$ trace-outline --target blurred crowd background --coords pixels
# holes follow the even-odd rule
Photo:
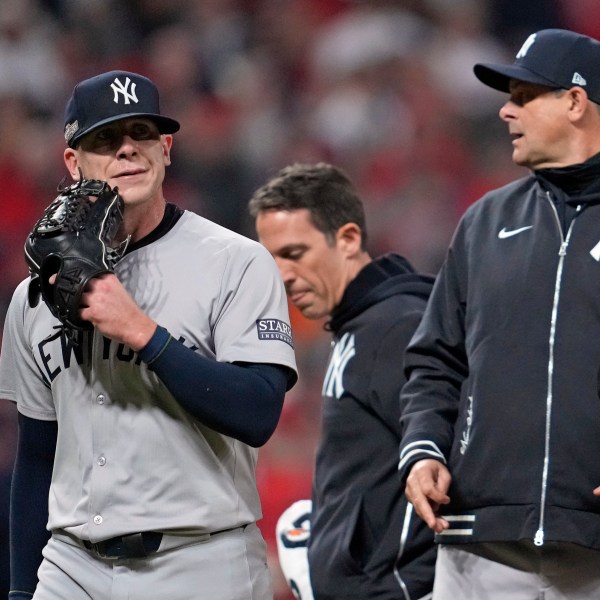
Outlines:
[[[497,113],[505,97],[479,83],[471,72],[474,62],[510,61],[529,33],[547,27],[565,27],[600,39],[600,4],[595,0],[121,0],[0,0],[0,326],[15,286],[27,273],[22,251],[25,235],[56,194],[56,187],[66,173],[62,160],[64,104],[78,80],[111,69],[133,70],[151,77],[160,88],[162,112],[181,121],[166,182],[166,198],[245,235],[256,237],[245,206],[254,189],[288,163],[328,161],[345,169],[357,185],[366,204],[370,251],[374,254],[393,251],[403,254],[420,270],[436,274],[455,226],[467,206],[488,190],[526,173],[512,165],[510,142]],[[308,322],[290,308],[301,380],[288,396],[278,431],[261,452],[258,477],[265,515],[260,524],[269,546],[278,600],[293,598],[284,584],[276,559],[275,524],[280,513],[295,500],[309,496],[314,454],[319,433],[321,380],[330,342],[321,322]],[[16,439],[14,406],[0,402],[0,597],[8,591],[8,492]]]

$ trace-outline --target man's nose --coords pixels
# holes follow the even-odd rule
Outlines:
[[[117,155],[120,157],[134,155],[137,151],[137,145],[135,140],[126,133],[123,133],[118,141],[118,146]]]
[[[500,118],[504,121],[508,121],[515,118],[515,109],[516,105],[510,100],[509,100],[500,108],[499,113]]]

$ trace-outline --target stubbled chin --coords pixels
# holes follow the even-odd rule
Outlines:
[[[129,189],[121,190],[119,187],[118,191],[124,202],[128,206],[132,206],[137,205],[142,203],[146,200],[146,196],[139,193],[139,190],[133,190]]]
[[[134,201],[138,198],[148,196],[148,191],[145,185],[135,184],[124,179],[116,179],[114,182],[114,187],[117,187],[121,196],[122,196],[125,201]]]
[[[303,308],[298,307],[302,315],[306,318],[312,320],[317,320],[327,315],[327,313],[323,311],[319,311],[316,307],[312,306],[307,306]]]
[[[528,162],[524,159],[523,155],[517,150],[515,150],[512,155],[512,159],[515,164],[519,166],[528,166]]]
[[[296,303],[295,305],[304,317],[310,318],[311,311],[311,307],[310,305],[306,306],[300,306]]]

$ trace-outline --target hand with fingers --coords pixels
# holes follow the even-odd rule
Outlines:
[[[440,506],[447,504],[451,501],[447,494],[451,481],[451,475],[443,463],[434,459],[425,459],[416,462],[411,469],[406,484],[406,497],[413,505],[415,510],[431,529],[438,533],[449,528],[449,523],[438,514]]]

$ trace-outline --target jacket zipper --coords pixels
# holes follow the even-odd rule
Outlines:
[[[539,546],[544,545],[544,533],[545,511],[549,465],[550,439],[550,430],[553,399],[552,390],[553,386],[554,352],[557,314],[561,288],[561,284],[564,262],[575,219],[572,220],[567,231],[566,239],[563,234],[557,210],[549,192],[546,195],[555,216],[561,238],[561,243],[559,251],[559,262],[557,268],[550,328],[548,374],[548,382],[546,404],[545,436],[544,445],[544,459],[542,475],[542,484],[540,506],[540,516],[538,528],[534,538],[534,545]],[[578,214],[581,209],[581,204],[576,209]]]
[[[402,579],[398,570],[397,565],[400,559],[404,553],[409,534],[409,530],[413,515],[413,506],[411,503],[407,502],[400,540],[399,549],[395,566],[393,570],[394,576],[401,589],[404,600],[410,600],[410,596],[406,584]]]

